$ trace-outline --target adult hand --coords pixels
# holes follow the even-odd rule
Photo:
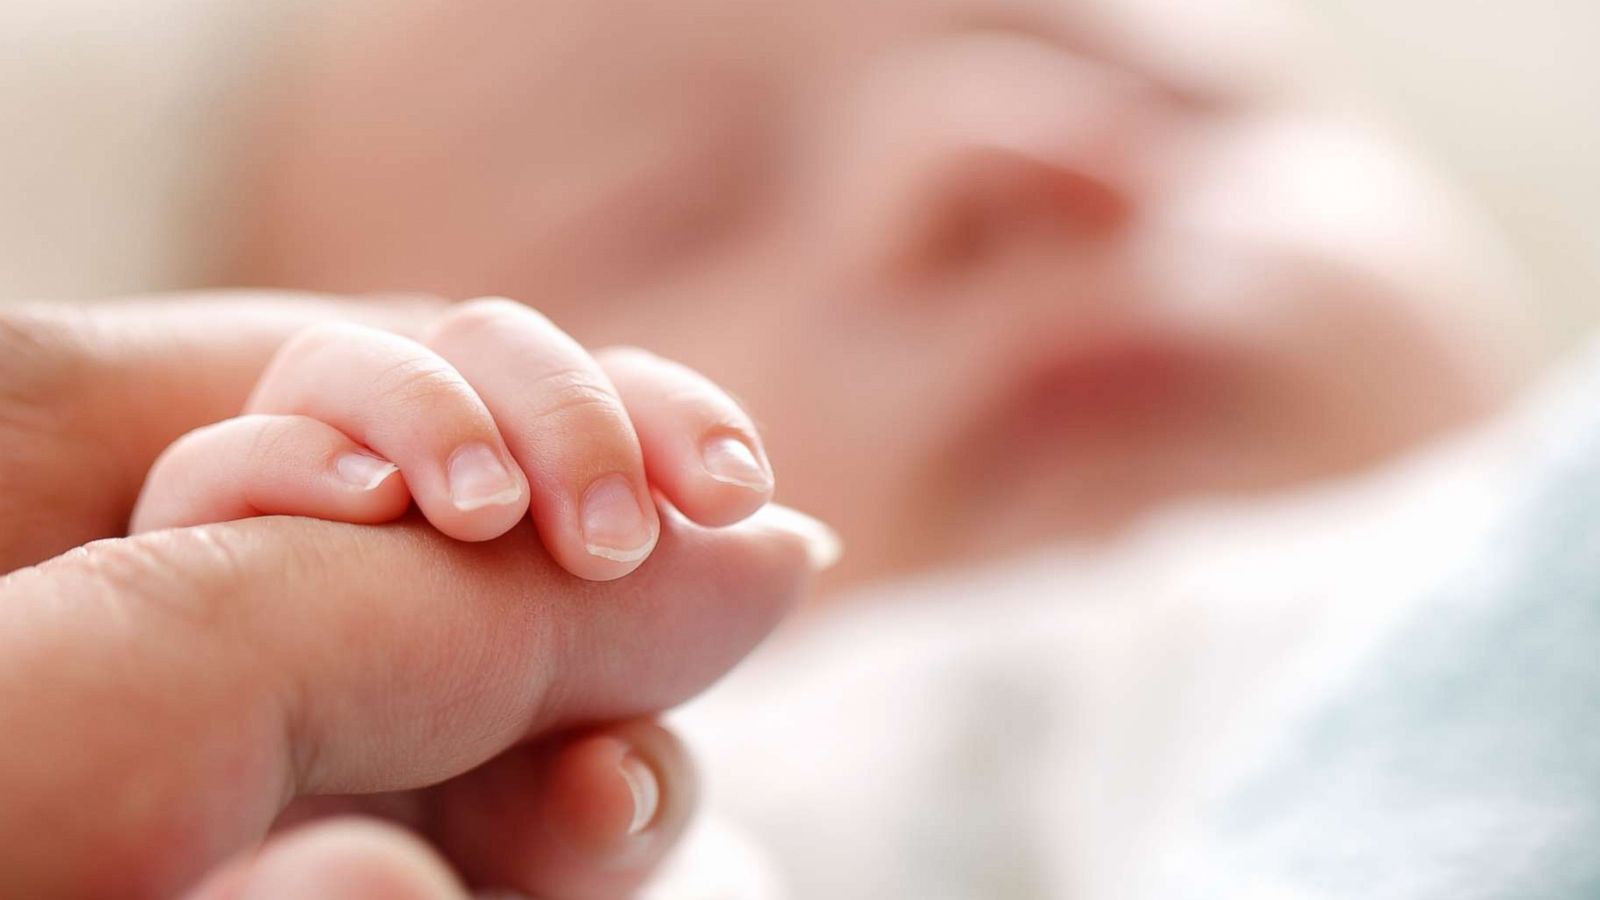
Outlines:
[[[376,529],[294,519],[262,519],[101,541],[0,580],[0,810],[0,895],[165,897],[212,873],[201,896],[444,897],[460,893],[442,859],[469,882],[554,897],[616,896],[639,884],[679,832],[692,805],[692,773],[671,736],[645,721],[574,733],[573,727],[651,714],[698,692],[760,640],[798,595],[817,559],[815,537],[777,511],[733,529],[706,532],[668,513],[656,553],[633,577],[606,585],[577,581],[551,564],[529,527],[487,546],[455,543],[414,522]],[[336,304],[308,299],[299,313],[278,304],[125,308],[11,317],[0,338],[0,565],[11,568],[96,537],[120,534],[144,469],[171,437],[233,412],[276,343],[312,318],[345,314]],[[291,832],[251,860],[226,861],[254,847],[288,805],[295,816],[326,811],[385,813],[421,836],[348,823]],[[410,314],[405,307],[371,306],[366,314],[392,321]],[[295,797],[356,798],[290,805]]]

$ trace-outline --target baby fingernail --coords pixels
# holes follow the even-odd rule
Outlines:
[[[520,501],[522,493],[520,486],[492,448],[482,443],[463,446],[450,458],[447,472],[452,501],[458,510],[466,512],[492,506],[508,505]]]
[[[587,489],[582,502],[582,526],[587,550],[591,555],[618,562],[631,562],[644,558],[653,547],[655,536],[628,480],[621,475],[610,475],[596,481]]]
[[[636,755],[629,753],[618,762],[618,771],[628,787],[633,799],[633,813],[628,832],[630,836],[637,835],[649,827],[657,813],[660,797],[659,783],[652,769]]]
[[[399,470],[393,463],[364,453],[346,453],[338,458],[335,463],[336,474],[343,480],[365,491],[373,491]]]
[[[751,447],[741,440],[731,436],[721,435],[710,438],[702,447],[703,464],[706,470],[715,480],[762,492],[772,488],[772,478],[759,461]]]

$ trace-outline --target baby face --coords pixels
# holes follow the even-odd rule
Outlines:
[[[264,133],[243,278],[312,289],[512,296],[539,308],[588,344],[635,343],[691,364],[739,394],[763,426],[783,499],[836,523],[850,550],[842,571],[857,577],[1021,549],[1048,537],[1101,535],[1176,496],[1272,488],[1361,466],[1484,411],[1501,391],[1499,293],[1467,214],[1395,149],[1314,101],[1273,10],[1171,0],[876,0],[625,2],[621,0],[409,0],[318,24]]]

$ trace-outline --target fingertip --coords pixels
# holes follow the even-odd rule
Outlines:
[[[347,451],[339,454],[334,461],[333,471],[347,487],[361,493],[370,493],[378,490],[394,476],[399,474],[399,467],[385,459],[360,451]]]
[[[594,860],[610,860],[623,854],[656,818],[660,802],[661,784],[650,765],[635,754],[629,744],[612,735],[597,735],[580,740],[562,749],[552,761],[550,787],[542,813],[547,829],[580,856]]]
[[[456,516],[442,517],[436,515],[425,516],[433,527],[449,538],[464,543],[488,543],[499,539],[510,533],[521,519],[520,513],[517,517],[501,516],[480,516],[460,517]]]
[[[742,523],[739,527],[761,532],[780,539],[803,554],[807,567],[814,573],[819,574],[829,571],[839,564],[844,552],[844,544],[838,532],[821,520],[788,506],[772,503],[763,507]]]
[[[619,580],[638,570],[655,552],[662,535],[662,523],[653,492],[639,484],[643,479],[619,473],[612,473],[596,478],[579,492],[575,502],[554,497],[544,510],[535,510],[534,516],[542,541],[557,564],[571,575],[586,581],[601,583]]]
[[[776,487],[770,466],[757,440],[745,434],[716,429],[674,463],[663,461],[657,465],[675,465],[680,471],[677,477],[663,477],[664,486],[677,506],[691,521],[709,528],[726,527],[745,520],[771,501]]]
[[[616,806],[607,824],[610,833],[594,835],[621,865],[638,867],[658,858],[679,838],[697,806],[699,789],[696,770],[683,743],[671,732],[653,720],[637,720],[605,727],[591,738],[592,744],[577,743],[569,750],[576,756],[589,755],[597,771],[603,763],[604,789]]]
[[[641,722],[609,727],[562,748],[553,759],[543,815],[546,828],[579,855],[593,864],[614,867],[640,861],[650,850],[675,837],[692,808],[696,791],[692,770],[680,743],[669,733],[654,724]]]
[[[411,502],[411,495],[398,466],[359,447],[338,452],[326,468],[332,483],[331,488],[344,510],[340,520],[356,524],[377,524],[395,520],[405,513]]]
[[[530,495],[526,477],[503,439],[494,416],[477,389],[458,368],[430,347],[402,336],[362,326],[340,324],[309,329],[285,344],[260,382],[249,406],[258,412],[293,414],[320,420],[399,467],[420,511],[442,533],[467,543],[494,540],[510,531],[527,511]]]
[[[152,468],[130,522],[130,532],[197,525],[262,515],[304,516],[358,524],[373,524],[393,520],[404,513],[410,502],[409,490],[396,465],[372,452],[327,423],[307,417],[247,415],[198,429],[174,442]]]
[[[437,489],[438,495],[428,497],[426,502],[419,496],[419,506],[428,520],[443,533],[457,540],[474,543],[498,539],[513,529],[529,513],[531,496],[528,480],[506,449],[483,442],[470,442],[454,450],[444,463],[444,484]]]
[[[514,750],[447,787],[437,807],[443,816],[437,824],[439,838],[475,885],[530,892],[542,896],[627,896],[648,876],[680,838],[697,804],[698,785],[692,764],[678,740],[656,723],[641,719],[554,738],[537,746]]]
[[[231,874],[225,883],[228,894],[204,893],[207,898],[227,896],[235,900],[279,900],[291,897],[315,897],[321,900],[369,900],[378,896],[391,900],[467,900],[467,893],[442,860],[419,839],[393,827],[358,819],[327,822],[293,832],[270,843],[256,858]]]
[[[659,539],[660,523],[654,503],[649,501],[648,493],[642,493],[627,476],[614,474],[597,479],[585,490],[581,502],[580,518],[584,550],[590,559],[584,568],[601,573],[595,580],[610,580],[632,572],[650,555]]]
[[[713,482],[741,489],[746,493],[769,498],[774,488],[774,481],[768,466],[752,445],[753,441],[741,435],[725,433],[709,435],[701,444],[700,450],[702,469]]]
[[[796,591],[803,591],[814,577],[830,571],[840,562],[844,551],[843,540],[833,528],[820,520],[783,504],[769,502],[736,524],[720,528],[708,528],[692,521],[662,497],[660,503],[664,522],[670,525],[663,533],[671,535],[675,544],[682,543],[699,546],[690,552],[714,555],[719,561],[719,570],[736,582],[761,578],[760,573],[788,573]],[[683,548],[673,546],[674,558],[683,555]]]
[[[634,348],[611,348],[598,354],[622,397],[635,427],[650,478],[692,522],[708,527],[723,527],[743,520],[771,500],[775,479],[755,426],[739,404],[727,392],[694,370]]]

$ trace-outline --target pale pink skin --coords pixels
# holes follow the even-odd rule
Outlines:
[[[735,525],[707,528],[761,505],[762,491],[716,481],[672,451],[674,435],[694,448],[709,414],[731,415],[726,397],[692,373],[632,351],[592,359],[520,305],[376,302],[273,293],[132,299],[0,310],[0,679],[0,720],[16,739],[0,742],[0,896],[170,898],[210,873],[198,897],[283,896],[464,898],[446,866],[470,882],[563,899],[623,896],[645,878],[680,834],[694,803],[693,769],[667,731],[639,720],[697,694],[746,654],[794,606],[819,561],[816,533],[770,505]],[[428,451],[468,438],[518,447],[540,423],[580,464],[538,470],[557,489],[589,463],[642,456],[652,488],[685,512],[663,505],[650,558],[626,579],[574,578],[557,545],[518,510],[540,500],[531,486],[513,503],[456,510],[419,495],[424,514],[380,528],[343,524],[394,518],[412,498],[398,479],[440,464]],[[561,378],[511,398],[545,402],[552,414],[482,424],[474,405],[508,402],[493,379],[452,378],[429,353],[470,363],[497,360],[514,347],[517,366],[597,364],[613,374],[576,404],[564,403]],[[394,820],[420,837],[368,822],[327,823],[254,849],[273,826],[332,814]],[[401,472],[340,471],[338,459],[382,444]],[[568,442],[562,413],[620,417],[622,408],[639,428],[619,435],[592,421]],[[482,341],[470,326],[486,317],[510,320]]]
[[[762,423],[788,499],[841,525],[853,578],[1024,548],[1052,536],[1099,534],[1176,495],[1278,486],[1374,461],[1491,407],[1503,388],[1492,289],[1454,206],[1378,139],[1310,109],[1229,24],[1185,18],[1186,2],[1108,29],[1097,8],[925,0],[638,3],[398,0],[355,28],[333,25],[275,116],[256,170],[256,227],[234,275],[332,289],[513,295],[548,313],[588,347],[635,342],[691,364],[741,396]],[[275,352],[279,359],[249,402],[265,417],[313,413],[286,426],[245,418],[178,443],[150,486],[140,528],[281,510],[356,521],[385,519],[415,495],[432,522],[363,530],[303,519],[264,519],[116,539],[0,581],[9,681],[52,688],[10,692],[2,717],[30,738],[0,747],[0,769],[25,774],[9,786],[1,883],[26,894],[165,896],[259,838],[292,793],[383,792],[355,811],[428,810],[432,845],[471,878],[554,896],[615,896],[639,881],[682,826],[693,797],[685,763],[662,731],[626,724],[531,757],[512,747],[572,723],[643,715],[692,695],[746,652],[790,604],[815,559],[804,537],[662,520],[651,567],[606,585],[577,582],[527,546],[538,539],[567,571],[605,579],[565,532],[533,535],[519,508],[542,497],[519,458],[516,501],[449,513],[426,484],[400,492],[390,476],[353,498],[318,465],[378,439],[344,417],[375,410],[445,432],[513,393],[472,378],[445,403],[402,409],[351,392],[313,409],[304,391],[372,385],[327,374],[300,328],[355,312],[297,317],[300,300],[274,295],[240,318],[186,306],[0,315],[1,570],[120,533],[156,453],[186,431],[237,413]],[[272,845],[257,871],[269,896],[285,896],[334,871],[356,895],[460,896],[431,851],[397,833],[337,825]],[[657,477],[645,431],[698,438],[697,403],[630,401],[614,384],[636,441],[603,426],[562,435],[551,498],[588,485],[593,461],[693,505],[694,468],[669,458]],[[662,783],[656,822],[633,835],[634,799],[615,773],[625,746],[644,757]],[[391,450],[421,472],[460,442],[418,440]],[[499,338],[452,352],[422,331],[424,348],[466,362],[504,350]],[[204,890],[227,897],[245,875],[227,867]],[[311,456],[251,457],[274,438]],[[516,442],[499,426],[476,433],[497,453]],[[522,537],[468,545],[501,529],[515,511]],[[535,799],[508,809],[481,801],[510,794]],[[742,499],[701,519],[738,516]]]
[[[1514,324],[1471,216],[1402,153],[1291,77],[1295,45],[1257,17],[1178,0],[1063,3],[818,0],[780,4],[714,0],[649,5],[608,0],[412,0],[309,29],[248,166],[255,223],[233,279],[347,292],[390,290],[514,297],[543,311],[587,346],[636,343],[694,366],[741,398],[760,423],[786,501],[835,524],[846,539],[845,578],[860,578],[1020,550],[1048,538],[1101,536],[1176,496],[1278,487],[1363,466],[1490,410],[1507,386]]]
[[[423,326],[416,339],[353,322],[312,326],[291,337],[274,355],[239,416],[190,432],[167,449],[153,467],[131,520],[134,533],[269,515],[297,515],[368,525],[399,519],[413,502],[433,526],[454,539],[480,543],[502,537],[531,515],[546,548],[557,563],[577,577],[606,582],[632,573],[648,558],[660,533],[656,492],[697,525],[720,528],[746,519],[770,500],[774,481],[755,427],[736,401],[697,373],[638,349],[614,348],[593,356],[537,313],[507,300],[481,300],[448,308]]]

